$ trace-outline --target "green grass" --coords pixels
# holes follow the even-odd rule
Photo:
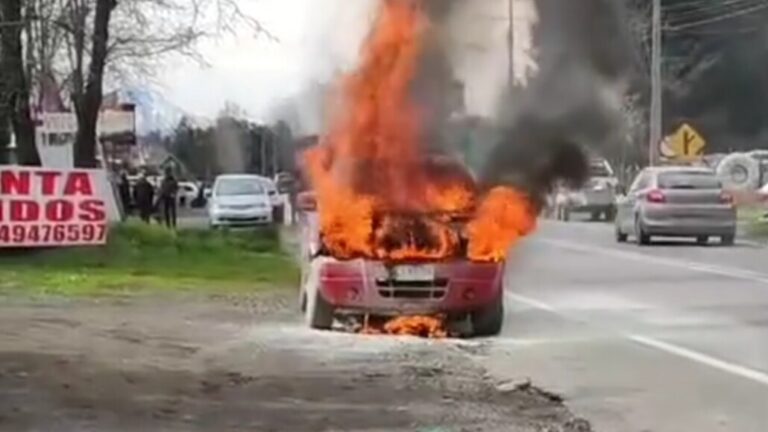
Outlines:
[[[112,228],[107,246],[101,247],[56,249],[41,251],[19,251],[0,255],[0,291],[39,295],[83,296],[158,292],[245,293],[250,291],[292,286],[297,279],[297,270],[291,258],[280,251],[278,233],[273,230],[259,230],[236,232],[193,230],[173,232],[158,226],[149,226],[138,223],[127,223]]]
[[[765,207],[759,206],[743,206],[738,208],[738,217],[739,221],[744,222],[753,222],[761,219],[768,211]]]
[[[765,216],[768,211],[764,206],[750,206],[740,208],[738,213],[739,221],[745,226],[746,234],[755,240],[764,241],[768,240],[768,220]]]
[[[755,220],[750,222],[747,226],[747,234],[752,238],[759,241],[768,241],[768,220]]]

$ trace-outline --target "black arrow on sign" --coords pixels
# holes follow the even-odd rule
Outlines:
[[[696,140],[696,135],[690,130],[686,129],[683,133],[683,145],[684,155],[688,156],[691,152],[690,146]],[[702,153],[702,149],[697,150],[697,155]]]

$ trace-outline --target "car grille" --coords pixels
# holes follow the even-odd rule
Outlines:
[[[444,278],[439,278],[433,281],[405,281],[383,280],[377,280],[376,283],[378,289],[379,295],[384,298],[397,299],[411,299],[434,300],[442,299],[446,296],[448,284],[448,280]]]

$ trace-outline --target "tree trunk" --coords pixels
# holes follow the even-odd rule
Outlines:
[[[0,75],[4,84],[0,95],[0,99],[6,106],[14,134],[16,139],[19,164],[40,166],[40,159],[35,142],[35,125],[31,118],[31,113],[29,101],[30,97],[29,83],[26,74],[23,54],[22,37],[22,25],[8,25],[0,27]],[[22,22],[22,0],[1,0],[0,5],[0,17],[6,22]]]
[[[10,125],[9,117],[5,109],[1,106],[2,102],[0,100],[0,165],[7,164],[10,162],[9,154],[10,134],[9,124]]]
[[[118,0],[97,0],[94,21],[91,57],[86,85],[83,93],[75,96],[75,108],[78,124],[75,147],[75,166],[86,168],[96,167],[97,123],[102,101],[104,70],[108,52],[109,32],[109,26],[112,12],[116,6]]]
[[[9,99],[8,90],[8,77],[4,68],[3,43],[3,35],[0,31],[0,165],[7,164],[10,162],[9,151],[11,137],[10,124],[10,115],[8,99]],[[0,22],[5,21],[3,10],[0,10]]]
[[[0,165],[6,164],[10,164],[10,147],[11,135],[10,120],[11,118],[7,95],[7,76],[1,68],[0,71]],[[2,63],[2,52],[0,52],[0,66]],[[2,16],[0,16],[0,20],[2,20]]]

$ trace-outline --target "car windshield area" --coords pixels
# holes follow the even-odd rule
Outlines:
[[[216,186],[215,194],[219,196],[236,196],[259,195],[266,193],[264,187],[258,180],[246,179],[223,179],[218,182]]]
[[[678,189],[701,190],[721,189],[721,183],[714,174],[705,172],[672,172],[659,174],[658,184],[661,189]]]

